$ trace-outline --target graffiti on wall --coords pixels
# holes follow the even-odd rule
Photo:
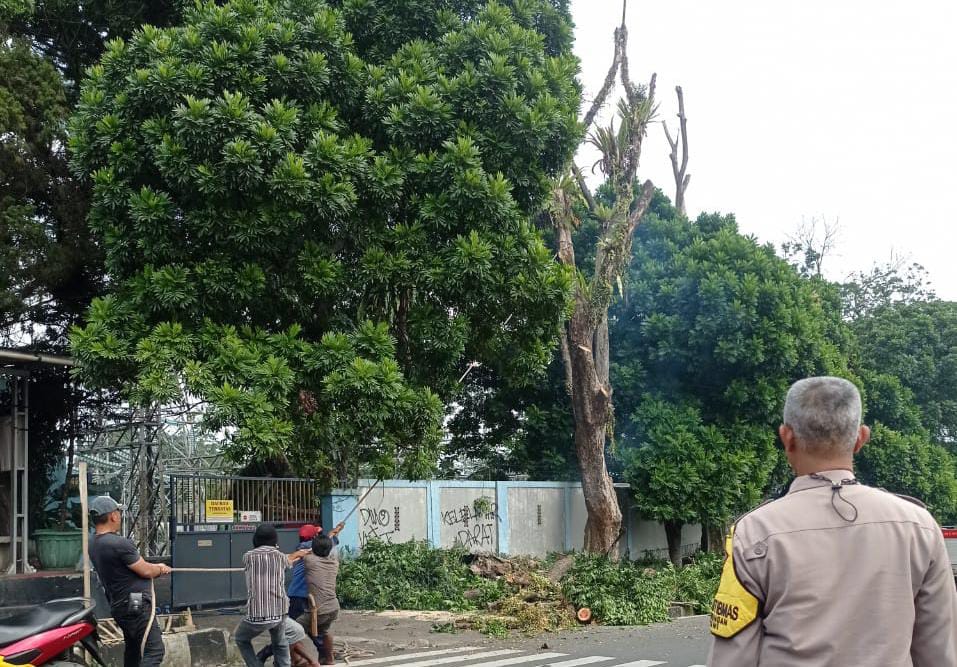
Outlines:
[[[472,550],[491,549],[495,547],[495,540],[497,532],[497,523],[499,519],[496,504],[483,497],[472,504],[442,511],[441,515],[442,523],[456,531],[454,543],[459,546]]]
[[[393,536],[400,532],[400,510],[399,506],[394,506],[391,511],[385,508],[360,508],[360,547],[371,541],[380,541],[391,544]]]

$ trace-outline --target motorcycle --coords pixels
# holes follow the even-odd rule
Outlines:
[[[49,601],[17,615],[0,621],[0,667],[74,667],[85,664],[75,653],[82,646],[97,664],[106,667],[97,649],[99,638],[96,619],[93,613],[96,603],[90,602],[88,607],[84,598],[68,598]]]

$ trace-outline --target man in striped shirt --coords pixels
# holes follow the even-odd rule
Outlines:
[[[235,632],[235,641],[247,667],[264,667],[252,646],[252,639],[264,632],[269,632],[277,667],[291,667],[290,651],[283,629],[283,622],[289,605],[284,579],[285,571],[309,551],[298,551],[287,556],[278,549],[278,533],[272,524],[260,524],[253,535],[253,549],[244,554],[243,559],[248,596],[246,617],[241,621]]]

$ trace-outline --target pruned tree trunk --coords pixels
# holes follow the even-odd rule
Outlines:
[[[677,521],[665,521],[664,525],[666,536],[669,559],[676,568],[682,568],[681,545],[681,538],[683,522]]]
[[[619,534],[622,516],[612,479],[607,471],[605,456],[605,439],[611,413],[611,391],[607,376],[607,345],[605,349],[604,380],[599,375],[600,365],[596,358],[594,342],[598,327],[591,319],[591,310],[580,291],[576,296],[576,307],[566,327],[571,377],[571,401],[575,424],[575,444],[587,514],[584,539],[585,550],[593,552],[608,552]],[[559,231],[566,253],[571,250],[571,235],[566,226]],[[569,259],[566,255],[563,261],[575,262],[573,253]]]
[[[611,210],[599,216],[599,208],[578,167],[571,165],[571,174],[556,185],[553,202],[549,210],[558,241],[558,260],[577,273],[573,312],[562,333],[561,346],[566,388],[569,394],[575,423],[575,442],[587,514],[584,542],[587,551],[618,557],[613,548],[620,536],[622,516],[613,482],[608,472],[605,457],[606,435],[613,430],[612,390],[609,377],[610,355],[608,332],[608,311],[616,283],[630,261],[633,233],[652,200],[654,186],[647,180],[636,195],[634,187],[642,143],[648,124],[654,113],[654,76],[645,92],[631,83],[627,67],[627,31],[623,4],[623,24],[615,30],[613,61],[601,90],[583,120],[588,130],[620,72],[627,97],[619,106],[621,125],[617,132],[613,126],[601,132],[601,139],[591,138],[592,143],[602,143],[603,170],[616,195]],[[601,229],[595,252],[593,274],[587,279],[578,272],[572,233],[577,222],[572,189],[576,187],[592,215],[601,220]]]
[[[725,537],[728,531],[727,527],[723,525],[716,526],[712,525],[707,527],[709,538],[709,552],[720,553],[724,550]]]
[[[680,85],[675,87],[678,103],[679,135],[673,139],[668,129],[667,123],[663,121],[663,128],[671,150],[669,156],[671,161],[675,183],[675,196],[674,205],[680,214],[686,215],[685,195],[691,176],[687,172],[689,158],[688,149],[687,118],[685,114],[683,91]]]

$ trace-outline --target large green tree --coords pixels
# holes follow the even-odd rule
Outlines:
[[[743,509],[754,505],[763,497],[761,481],[767,479],[775,463],[774,434],[768,429],[739,422],[707,424],[703,421],[699,409],[689,403],[683,405],[648,395],[630,416],[630,429],[640,445],[622,448],[624,479],[631,485],[637,510],[643,515],[662,522],[665,528],[670,560],[679,568],[681,564],[681,537],[683,525],[700,522],[704,526],[722,526]]]
[[[548,362],[570,283],[528,220],[577,142],[579,93],[566,7],[544,0],[501,3],[236,0],[223,4],[199,3],[176,29],[143,28],[128,41],[114,40],[84,83],[70,141],[76,171],[93,182],[91,225],[105,247],[111,293],[91,306],[86,326],[75,331],[73,350],[83,363],[85,380],[95,385],[121,384],[136,404],[162,402],[184,393],[208,400],[210,421],[230,434],[227,450],[237,460],[285,458],[296,471],[344,482],[365,461],[381,474],[424,475],[436,460],[442,400],[452,399],[468,362],[477,361],[488,371],[516,381],[535,375]]]
[[[873,374],[895,377],[906,394],[904,400],[912,399],[920,413],[921,424],[933,441],[953,446],[957,437],[957,303],[940,301],[894,303],[879,308],[869,315],[854,320],[852,326],[857,339],[861,367]],[[890,417],[881,415],[888,425],[898,429],[911,430],[907,423],[893,422]],[[884,393],[890,397],[897,393]]]
[[[145,19],[164,26],[178,15],[178,1],[124,2],[97,0],[81,3],[58,0],[7,2],[0,9],[0,129],[4,135],[0,147],[0,336],[7,345],[30,344],[44,349],[60,351],[67,345],[66,334],[103,286],[102,252],[87,228],[88,187],[70,175],[65,147],[67,119],[78,96],[78,78],[102,53],[104,39],[127,36]]]
[[[957,520],[957,467],[951,454],[943,446],[930,442],[919,434],[903,434],[877,423],[873,428],[871,441],[862,449],[856,460],[858,476],[866,483],[885,488],[889,491],[915,497],[927,504],[928,508],[942,524],[954,524]]]
[[[837,292],[821,280],[802,277],[790,264],[774,255],[773,249],[739,233],[733,216],[702,215],[693,223],[678,215],[659,197],[639,230],[622,302],[611,311],[612,372],[617,388],[619,446],[639,509],[650,518],[666,522],[672,558],[677,557],[681,523],[700,522],[717,534],[734,515],[752,506],[768,488],[773,469],[785,470],[773,444],[786,390],[797,378],[824,373],[848,375],[847,355],[851,337],[841,319]]]
[[[102,252],[87,228],[88,187],[70,175],[65,147],[67,119],[78,94],[76,78],[102,54],[104,37],[128,35],[144,16],[165,23],[176,12],[164,1],[118,3],[111,0],[92,0],[85,2],[11,0],[0,3],[0,226],[0,345],[61,353],[68,347],[67,331],[81,316],[103,284]],[[31,446],[30,467],[31,525],[40,526],[51,517],[42,516],[50,469],[63,460],[64,447],[83,427],[84,406],[90,407],[91,395],[70,379],[69,370],[63,366],[34,370],[31,382],[32,402],[29,423]]]

